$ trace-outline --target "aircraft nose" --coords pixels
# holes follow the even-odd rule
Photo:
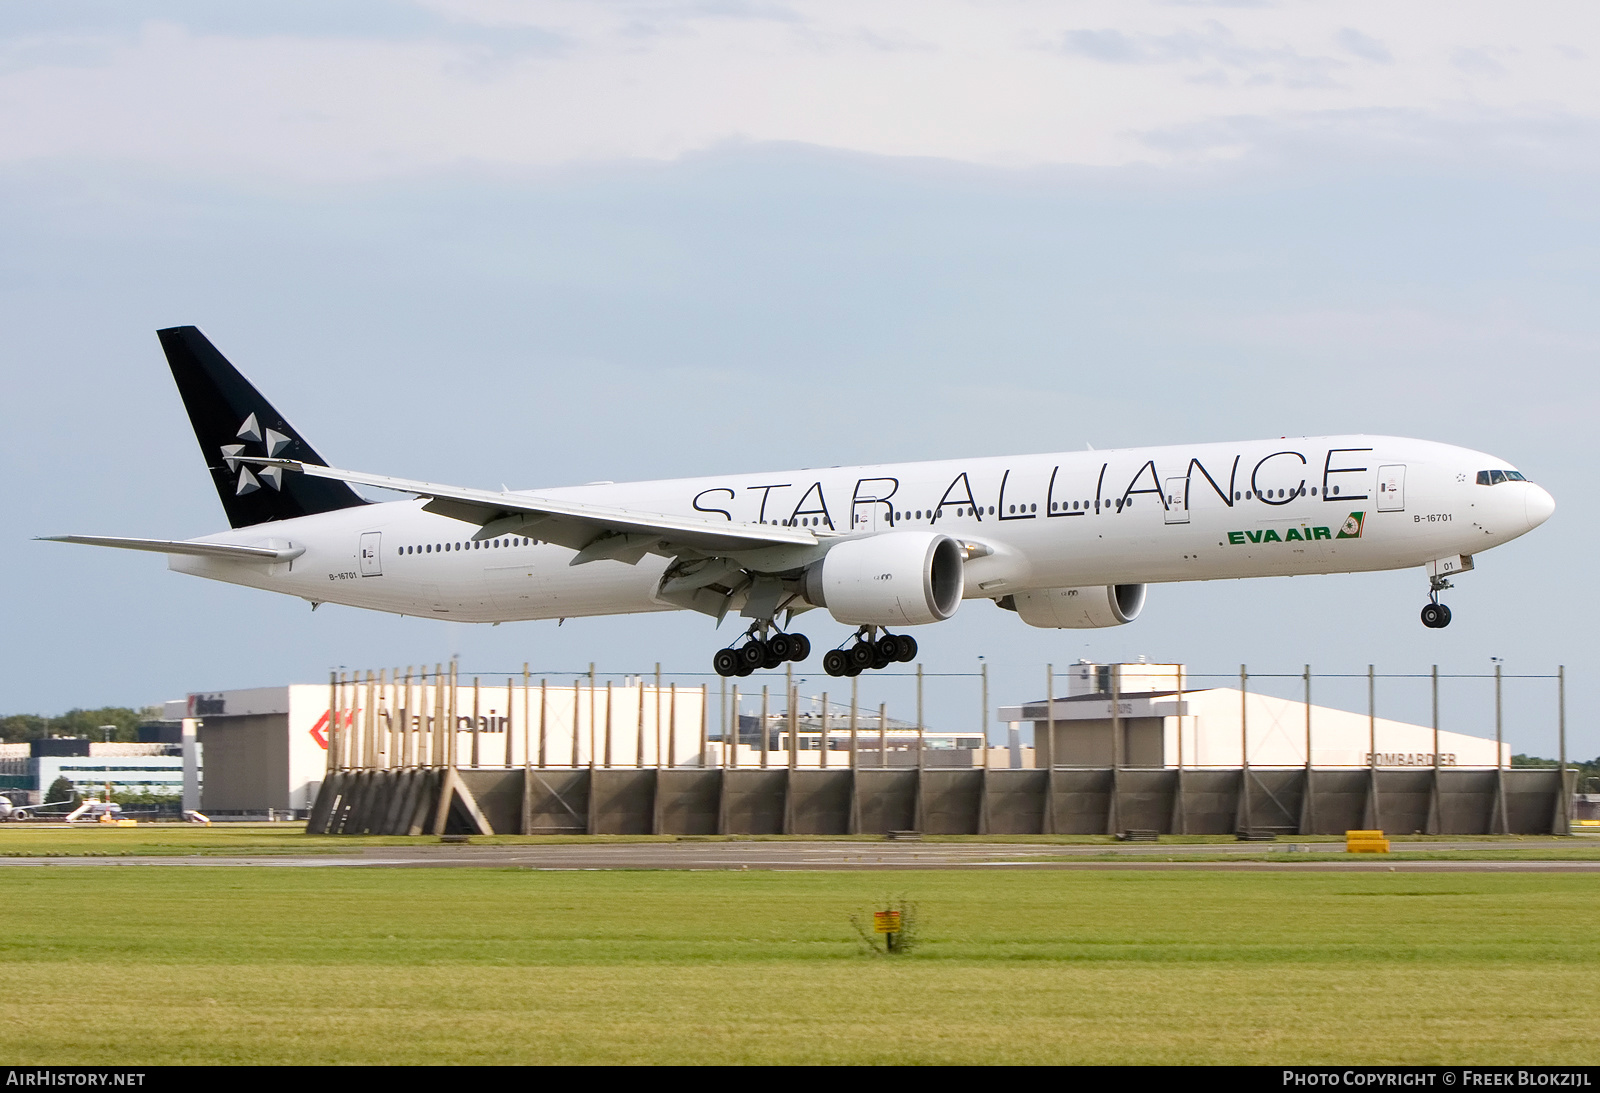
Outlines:
[[[1525,500],[1527,525],[1531,529],[1540,525],[1552,515],[1555,509],[1555,503],[1551,494],[1540,486],[1530,484]]]

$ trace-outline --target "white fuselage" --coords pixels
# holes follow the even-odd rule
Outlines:
[[[859,536],[906,529],[938,530],[989,551],[964,563],[965,598],[994,598],[1039,589],[1398,569],[1482,551],[1517,537],[1543,521],[1554,508],[1548,492],[1526,480],[1479,486],[1477,473],[1513,465],[1469,449],[1403,438],[1344,436],[830,468],[539,490],[537,496],[658,514],[807,527]],[[305,548],[295,560],[270,564],[172,555],[173,570],[333,603],[418,616],[492,622],[670,610],[653,596],[668,559],[648,554],[636,566],[609,559],[571,566],[575,551],[523,537],[472,541],[477,526],[424,511],[419,499],[351,508],[207,536],[201,542]]]

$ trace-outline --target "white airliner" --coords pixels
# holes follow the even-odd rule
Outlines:
[[[916,640],[888,630],[947,620],[965,600],[989,600],[1039,628],[1089,628],[1128,624],[1140,614],[1148,585],[1168,582],[1425,567],[1430,586],[1421,621],[1437,629],[1451,620],[1438,594],[1481,553],[1541,525],[1554,511],[1553,497],[1496,456],[1429,441],[1357,435],[830,468],[519,491],[456,487],[331,468],[196,328],[179,326],[158,333],[233,531],[182,541],[68,535],[62,541],[166,553],[172,570],[305,598],[422,617],[499,622],[684,609],[751,620],[742,640],[713,657],[718,673],[737,676],[809,656],[810,641],[789,629],[798,614],[817,607],[858,630],[822,661],[832,675],[852,675],[916,656]],[[404,491],[411,499],[372,503],[355,493],[353,484]]]

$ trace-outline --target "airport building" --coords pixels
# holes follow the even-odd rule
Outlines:
[[[113,795],[130,794],[181,797],[184,781],[184,763],[181,743],[159,742],[95,742],[81,738],[50,738],[19,743],[0,744],[0,791],[17,805],[39,805],[47,803],[44,796],[58,778],[66,777],[79,797],[104,796],[108,788]]]
[[[206,766],[198,810],[214,818],[308,813],[329,767],[330,706],[338,708],[337,761],[358,770],[419,764],[462,767],[625,766],[692,765],[706,746],[706,702],[702,687],[652,686],[639,677],[591,688],[586,680],[558,686],[518,679],[487,686],[458,679],[443,684],[385,678],[345,683],[332,692],[328,684],[304,684],[198,693],[165,705],[167,721],[193,723]]]
[[[1445,768],[1492,768],[1510,765],[1511,747],[1480,737],[1423,726],[1227,687],[1185,688],[1183,664],[1102,665],[1084,662],[1067,669],[1063,695],[1000,708],[999,717],[1011,726],[1013,740],[1031,727],[1035,765],[1064,767],[1191,768],[1288,767],[1405,769],[1434,767],[1437,738],[1438,766]]]

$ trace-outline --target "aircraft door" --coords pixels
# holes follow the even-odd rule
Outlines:
[[[1165,480],[1165,524],[1187,524],[1189,520],[1189,513],[1187,505],[1187,479],[1183,477],[1175,477]]]
[[[851,505],[851,531],[857,533],[875,532],[888,529],[893,523],[891,515],[893,503],[889,500],[897,492],[899,483],[896,478],[864,479],[857,483]]]
[[[359,542],[359,570],[362,577],[382,575],[381,564],[381,532],[368,532],[361,534]]]
[[[1380,467],[1378,473],[1377,500],[1377,511],[1405,511],[1405,465],[1386,465]]]

